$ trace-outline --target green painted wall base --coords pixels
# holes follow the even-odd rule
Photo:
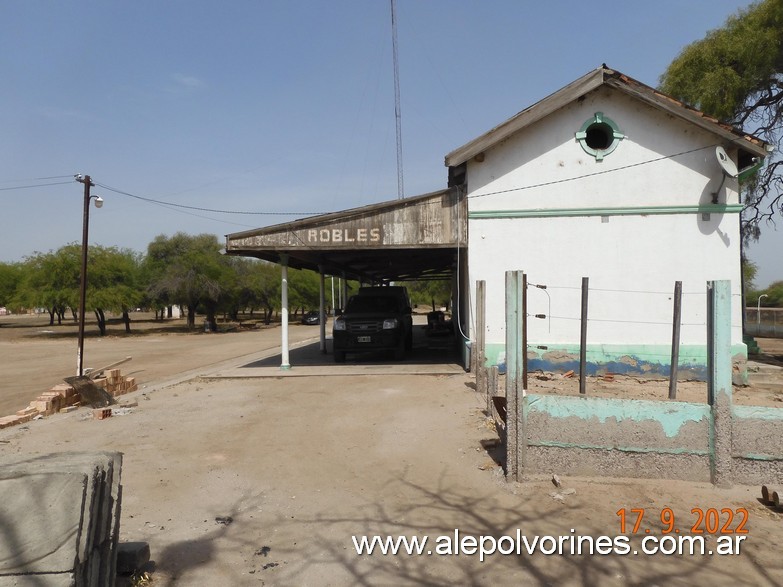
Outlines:
[[[607,373],[637,375],[656,377],[670,377],[671,348],[667,345],[625,345],[597,344],[588,346],[586,353],[587,364],[586,371],[589,376],[601,375]],[[556,372],[579,371],[579,345],[542,345],[532,342],[528,346],[528,372],[538,370]],[[678,370],[680,378],[707,381],[707,345],[682,345],[680,349]],[[743,385],[747,383],[747,365],[748,347],[743,343],[733,344],[731,350],[734,367],[734,384]],[[505,369],[505,345],[501,343],[486,343],[486,366],[497,365],[502,374]],[[539,346],[546,346],[546,349],[536,348]]]

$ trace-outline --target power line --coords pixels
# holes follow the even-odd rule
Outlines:
[[[714,148],[715,144],[679,152],[671,155],[665,155],[651,159],[614,168],[563,179],[491,192],[466,196],[468,198],[475,198],[529,189],[584,179],[589,177],[612,173],[677,157],[707,149]],[[148,202],[170,207],[215,213],[249,215],[292,216],[316,216],[331,212],[263,212],[235,211],[212,209],[171,203],[144,197],[125,192],[96,182],[97,185],[114,192]],[[428,202],[421,202],[414,205],[428,205]],[[361,214],[361,211],[353,211],[357,214]]]
[[[68,184],[72,183],[72,181],[66,181],[62,182],[55,182],[39,184],[8,187],[0,188],[0,191],[9,191],[23,189],[27,189]],[[71,175],[67,177],[72,177]]]
[[[179,208],[204,212],[226,214],[249,215],[295,216],[310,216],[323,214],[323,212],[267,212],[247,211],[227,210],[207,208],[174,203],[141,196],[118,189],[95,181],[95,185],[107,190],[136,199],[147,202],[174,208]]]
[[[684,151],[670,155],[665,155],[652,159],[618,167],[585,174],[573,177],[549,181],[531,185],[511,188],[467,196],[470,198],[477,198],[506,193],[549,186],[578,180],[590,177],[611,173],[628,169],[681,156],[695,152],[716,147],[718,145],[709,145]]]
[[[99,186],[115,193],[150,203],[174,209],[189,210],[222,214],[230,214],[254,216],[318,216],[329,212],[268,212],[225,210],[185,205],[144,197],[97,182],[94,183]],[[590,177],[616,172],[673,158],[714,147],[716,145],[710,145],[703,147],[696,148],[669,155],[665,155],[652,159],[622,166],[568,178],[524,186],[520,186],[497,191],[465,196],[469,198],[476,198],[542,187],[584,179]],[[70,180],[65,182],[56,182],[0,188],[0,191],[9,191],[19,189],[27,189],[68,184]],[[55,176],[36,178],[28,181],[65,178],[73,178],[73,174],[65,176]],[[426,203],[419,203],[418,205],[426,205]],[[9,183],[8,180],[2,183]]]
[[[247,224],[238,223],[225,220],[221,220],[186,210],[177,208],[165,203],[153,201],[148,202],[171,211],[192,216],[195,217],[231,225],[247,228],[254,228],[255,226]]]
[[[10,180],[4,180],[0,183],[17,183],[30,182],[45,181],[54,179],[58,179],[73,178],[73,173],[68,175],[49,176],[43,177],[39,177],[25,178]]]

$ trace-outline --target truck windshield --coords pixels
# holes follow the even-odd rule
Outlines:
[[[363,295],[355,296],[350,299],[346,309],[346,313],[394,313],[398,312],[398,302],[394,297],[386,296],[380,296]]]

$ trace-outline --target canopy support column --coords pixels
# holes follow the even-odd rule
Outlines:
[[[327,351],[326,346],[326,323],[325,300],[325,277],[323,267],[324,266],[320,265],[318,266],[319,272],[319,313],[320,349],[321,353],[326,354]]]
[[[281,347],[281,361],[280,370],[289,370],[291,367],[289,360],[289,343],[288,320],[288,254],[280,254],[281,274],[281,330],[282,334]]]

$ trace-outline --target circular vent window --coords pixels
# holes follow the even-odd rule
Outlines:
[[[596,112],[593,117],[587,120],[582,126],[575,136],[585,152],[594,157],[598,161],[615,150],[619,143],[625,136],[620,130],[617,124],[609,118],[604,116],[602,112]]]

